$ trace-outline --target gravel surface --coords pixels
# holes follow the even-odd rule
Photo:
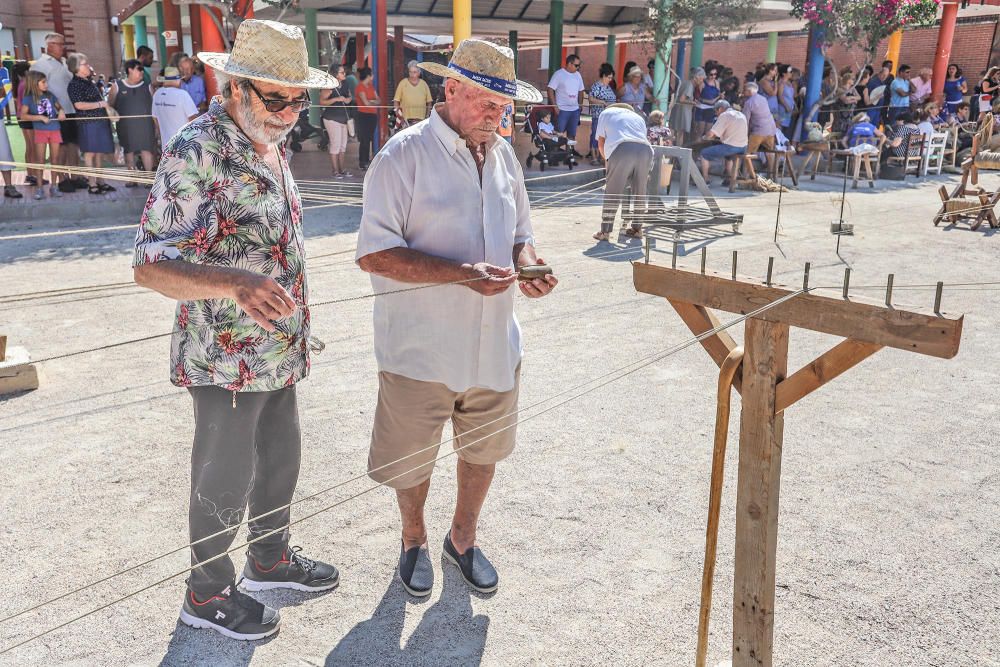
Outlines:
[[[479,541],[501,573],[501,588],[491,596],[472,594],[437,554],[454,503],[454,458],[438,463],[427,509],[436,580],[434,593],[423,603],[408,598],[394,577],[399,523],[391,492],[380,487],[293,527],[293,543],[341,567],[342,586],[327,595],[263,594],[259,598],[282,609],[282,632],[265,642],[240,643],[178,625],[182,576],[0,656],[3,665],[402,665],[679,665],[693,662],[718,370],[697,345],[522,423],[517,451],[501,466],[484,512]],[[1000,665],[1000,547],[996,330],[1000,324],[1000,291],[945,289],[944,310],[967,313],[961,352],[948,361],[885,349],[789,410],[785,419],[774,641],[776,665]],[[40,390],[0,400],[0,483],[4,609],[10,613],[185,544],[192,426],[190,397],[168,383],[166,338],[44,363]],[[838,215],[839,180],[821,179],[783,197],[781,241],[772,243],[777,195],[743,195],[721,201],[747,218],[739,236],[724,226],[691,233],[680,264],[697,271],[699,248],[708,247],[709,266],[729,272],[731,251],[739,248],[741,273],[763,276],[769,255],[776,257],[775,280],[800,285],[803,262],[812,261],[810,285],[839,285],[846,262],[855,286],[878,285],[894,272],[896,303],[931,307],[934,288],[904,289],[907,284],[995,281],[1000,235],[932,226],[939,183],[954,184],[953,176],[849,192],[845,217],[857,225],[837,256],[828,223]],[[553,296],[536,302],[517,296],[516,308],[526,335],[521,406],[528,406],[691,337],[665,300],[634,292],[627,254],[599,256],[627,243],[593,245],[600,211],[591,201],[552,200],[535,210],[538,247],[563,281]],[[299,498],[363,473],[377,391],[372,346],[371,299],[314,309],[315,333],[328,344],[299,393],[304,443]],[[35,359],[168,331],[174,304],[155,294],[132,287],[0,304],[0,321],[11,345],[25,345]],[[33,237],[58,228],[26,222],[3,227],[0,240],[0,283],[9,294],[130,280],[130,229],[92,230],[132,222],[102,219],[64,222],[68,235]],[[371,283],[352,263],[359,208],[340,206],[311,210],[306,216],[313,302],[369,293]],[[182,549],[161,560],[0,626],[0,649],[179,571],[189,564]],[[735,399],[724,496],[709,663],[730,657],[737,418]],[[832,337],[794,330],[789,370],[799,367],[835,343]],[[372,487],[364,478],[295,506],[292,518],[305,516]],[[670,236],[660,234],[651,260],[669,265]]]

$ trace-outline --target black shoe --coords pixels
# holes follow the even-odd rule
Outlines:
[[[37,185],[37,179],[34,175],[30,175],[25,177],[24,185],[30,185],[32,186]]]
[[[181,622],[193,628],[212,629],[229,638],[241,640],[257,640],[271,635],[278,631],[280,624],[280,616],[277,611],[264,605],[238,590],[234,582],[218,593],[205,600],[199,600],[191,590],[187,591],[180,615]]]
[[[281,560],[270,566],[259,563],[249,554],[244,571],[242,584],[247,591],[259,591],[271,589],[290,589],[309,592],[325,591],[335,588],[339,583],[339,573],[334,566],[299,555],[302,547],[292,547],[285,550]]]
[[[398,569],[400,579],[405,590],[415,597],[424,597],[430,594],[433,586],[433,568],[429,557],[427,548],[423,546],[412,547],[408,550],[401,546],[401,551]]]
[[[17,199],[23,198],[23,194],[18,191],[15,186],[11,185],[9,186],[4,186],[4,197],[8,198]]]
[[[459,554],[451,540],[449,531],[444,540],[443,555],[450,562],[458,566],[465,581],[474,589],[482,593],[490,593],[496,590],[498,586],[498,574],[486,557],[478,547],[472,547],[463,554]]]

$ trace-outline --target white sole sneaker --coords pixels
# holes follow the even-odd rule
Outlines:
[[[411,588],[399,577],[400,582],[406,592],[412,596],[419,598],[427,597],[431,594],[433,589],[431,589],[424,591],[418,591]]]
[[[280,627],[280,619],[277,625],[269,631],[263,633],[241,634],[228,629],[222,626],[215,624],[208,620],[193,616],[182,609],[180,613],[180,618],[181,622],[190,627],[198,629],[211,629],[229,638],[244,641],[249,641],[262,639],[277,633]]]
[[[446,551],[442,551],[442,553],[447,560],[458,568],[460,574],[465,582],[473,589],[481,593],[491,593],[497,590],[498,584],[491,587],[479,587],[467,578],[465,576],[464,572],[456,559]]]
[[[240,585],[244,589],[249,592],[257,592],[266,590],[281,589],[287,589],[305,592],[320,592],[330,590],[336,588],[339,584],[339,579],[331,583],[320,586],[309,586],[295,582],[265,582],[252,580],[244,577]]]

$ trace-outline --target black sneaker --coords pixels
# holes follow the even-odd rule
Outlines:
[[[212,629],[229,638],[240,640],[257,640],[270,636],[278,631],[280,624],[280,616],[277,611],[264,605],[237,589],[236,584],[232,583],[219,593],[210,597],[206,600],[199,600],[192,591],[188,590],[180,614],[181,622],[193,628]]]
[[[424,597],[430,594],[433,586],[433,569],[426,546],[415,546],[407,550],[401,546],[401,551],[398,569],[401,582],[407,592],[416,597]]]
[[[310,559],[300,554],[301,547],[287,548],[278,562],[268,566],[257,562],[249,555],[244,569],[242,585],[245,589],[252,592],[273,589],[290,589],[309,592],[325,591],[335,588],[339,583],[339,574],[336,568],[332,565]]]
[[[449,531],[444,540],[443,555],[450,562],[458,566],[465,581],[474,589],[482,593],[490,593],[496,590],[498,586],[498,574],[489,561],[478,547],[472,547],[460,555],[451,540]]]

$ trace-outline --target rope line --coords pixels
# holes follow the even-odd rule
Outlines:
[[[531,406],[535,406],[603,379],[603,381],[566,399],[499,429],[490,434],[449,451],[433,459],[366,488],[355,494],[305,515],[282,526],[247,541],[247,545],[266,539],[320,514],[345,504],[384,486],[393,481],[453,455],[464,449],[542,415],[647,367],[763,312],[815,288],[803,288],[782,297],[667,349],[604,374]],[[1,655],[126,600],[242,549],[246,546],[242,544],[237,546],[101,605],[0,650]],[[273,513],[285,508],[281,507],[270,511]],[[183,547],[170,553],[187,548]],[[30,610],[16,614],[21,615]],[[231,528],[221,532],[229,532]]]

